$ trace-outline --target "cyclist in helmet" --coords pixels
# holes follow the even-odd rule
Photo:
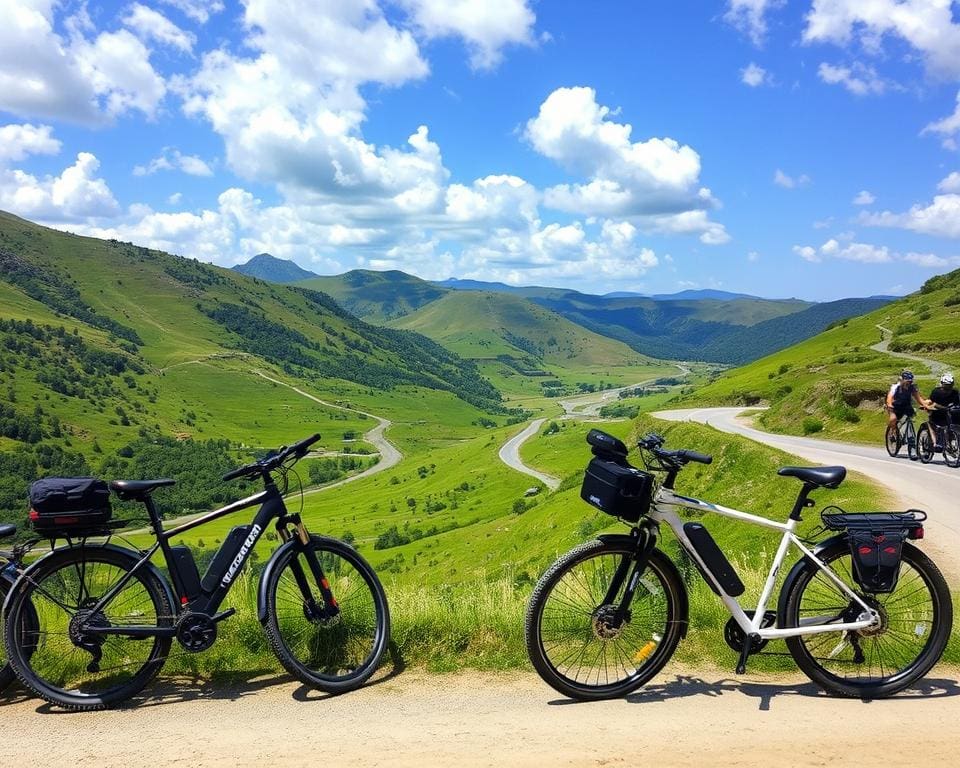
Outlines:
[[[905,415],[914,416],[915,412],[910,400],[914,399],[923,409],[929,405],[920,394],[914,380],[914,374],[909,370],[903,370],[897,382],[892,386],[887,395],[886,402],[889,415],[888,423],[892,426],[896,425],[898,419]]]
[[[960,393],[954,386],[954,378],[952,373],[944,373],[940,378],[939,386],[935,387],[930,394],[929,402],[941,408],[930,409],[929,420],[931,426],[945,428],[952,418],[954,423],[960,423],[960,413],[948,413],[945,409],[951,406],[960,406]],[[939,434],[935,428],[933,434]]]

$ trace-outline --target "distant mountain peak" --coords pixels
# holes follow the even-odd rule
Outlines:
[[[292,261],[278,258],[268,253],[259,253],[244,264],[234,266],[233,269],[245,275],[255,277],[272,283],[291,283],[311,278],[317,277],[316,273],[303,269]]]

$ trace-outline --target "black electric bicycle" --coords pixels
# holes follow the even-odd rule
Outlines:
[[[960,407],[954,406],[945,407],[934,404],[929,410],[947,411],[949,421],[946,425],[935,425],[929,422],[921,425],[917,433],[917,442],[920,461],[924,463],[930,463],[937,452],[942,452],[945,465],[954,468],[960,467],[960,426],[954,420],[960,411]]]
[[[389,641],[389,613],[384,589],[372,568],[351,546],[335,539],[309,534],[298,514],[289,514],[284,503],[288,472],[318,438],[318,434],[226,474],[223,479],[260,478],[265,490],[165,531],[151,496],[155,489],[173,484],[174,480],[114,481],[109,486],[121,499],[144,503],[157,542],[144,552],[113,545],[104,527],[68,533],[72,545],[56,549],[26,569],[5,604],[5,636],[10,664],[25,686],[47,701],[71,710],[96,710],[116,705],[140,691],[161,669],[174,639],[189,653],[208,649],[216,639],[218,624],[236,611],[218,610],[261,535],[273,520],[282,543],[269,559],[259,579],[258,614],[274,653],[290,674],[307,685],[334,694],[356,689],[375,672]],[[260,503],[252,523],[232,528],[202,578],[187,546],[172,546],[169,541],[195,527]],[[158,549],[165,559],[172,585],[150,561]],[[34,616],[36,628],[17,631],[15,627],[29,626],[28,616]],[[93,544],[87,537],[107,534],[107,541]]]
[[[12,588],[23,569],[24,559],[27,553],[36,542],[34,540],[13,546],[11,550],[0,550],[0,606]],[[0,641],[0,691],[4,690],[13,680],[15,676],[11,667],[7,661],[3,643]],[[16,526],[11,524],[2,524],[0,528],[0,539],[12,538],[16,532]],[[24,617],[29,627],[36,627],[35,615],[28,610]]]

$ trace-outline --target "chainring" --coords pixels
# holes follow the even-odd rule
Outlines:
[[[727,622],[724,628],[724,640],[730,648],[738,653],[742,651],[745,638],[745,634],[732,616]],[[777,615],[775,611],[769,610],[764,613],[760,628],[768,628],[774,626],[777,620]],[[763,650],[769,641],[765,639],[752,641],[749,654],[754,654]],[[751,620],[756,612],[752,610],[743,611]]]
[[[184,649],[190,652],[199,652],[207,649],[215,642],[217,635],[217,627],[211,616],[206,614],[188,611],[181,616],[177,622],[176,629],[176,636],[178,641]]]

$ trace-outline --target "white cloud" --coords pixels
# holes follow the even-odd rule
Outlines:
[[[584,87],[558,88],[541,105],[537,116],[527,122],[525,136],[539,153],[556,161],[566,169],[587,177],[587,182],[578,184],[559,184],[544,191],[544,203],[551,208],[586,216],[627,217],[670,216],[717,207],[709,189],[699,186],[700,158],[696,151],[670,138],[653,138],[637,142],[631,141],[632,126],[611,121],[611,109],[598,104],[593,89]],[[702,223],[701,230],[722,231],[722,225],[710,222],[704,214],[697,219]]]
[[[901,228],[925,234],[953,238],[960,238],[960,193],[947,193],[935,196],[930,204],[925,206],[918,204],[911,207],[909,211],[902,213],[884,212],[871,214],[865,213],[861,214],[860,221],[866,225]]]
[[[910,262],[922,267],[933,269],[943,269],[960,264],[960,258],[956,257],[946,258],[929,253],[919,253],[911,252],[903,255],[903,260]]]
[[[105,32],[90,40],[83,34],[91,27],[85,11],[65,21],[70,37],[64,38],[54,30],[54,2],[50,0],[6,0],[3,23],[0,27],[0,109],[20,116],[70,120],[82,123],[97,123],[131,110],[138,110],[151,117],[165,93],[165,82],[153,69],[149,61],[150,52],[129,31]]]
[[[29,155],[43,154],[48,155],[58,154],[61,148],[61,142],[52,137],[53,128],[47,125],[17,124],[0,125],[0,166],[11,161],[21,161]]]
[[[752,87],[759,87],[765,83],[769,83],[770,79],[766,70],[755,63],[751,62],[748,66],[741,70],[741,81],[745,84]]]
[[[939,182],[937,188],[940,191],[950,193],[960,193],[960,173],[953,171],[946,177]]]
[[[19,170],[0,170],[0,207],[25,217],[50,222],[78,221],[88,217],[114,216],[119,212],[119,207],[105,181],[95,177],[100,162],[90,153],[80,152],[74,165],[64,170],[60,176],[40,179]]]
[[[775,172],[773,182],[777,185],[787,189],[791,189],[809,184],[811,180],[809,176],[805,174],[795,177],[791,177],[778,168]]]
[[[927,67],[932,73],[952,78],[960,78],[960,25],[953,18],[953,3],[949,0],[815,0],[806,18],[807,25],[803,34],[804,43],[829,42],[845,47],[856,39],[868,53],[881,54],[884,36],[899,38],[921,54]]]
[[[181,192],[177,192],[169,195],[167,202],[171,205],[178,205],[181,203],[183,196]]]
[[[766,36],[767,30],[766,14],[768,10],[781,6],[785,0],[728,0],[728,8],[725,14],[724,19],[749,37],[755,45],[762,45]]]
[[[182,12],[188,17],[201,24],[205,24],[212,15],[219,13],[223,10],[224,6],[222,0],[160,0],[160,2],[176,8]]]
[[[873,204],[876,198],[872,193],[866,190],[862,190],[852,199],[852,204],[860,206]]]
[[[188,155],[183,155],[180,151],[175,149],[171,150],[165,149],[162,155],[152,160],[145,166],[138,165],[134,167],[133,172],[134,176],[143,176],[150,175],[159,171],[166,171],[178,169],[189,175],[205,177],[213,176],[213,172],[209,165],[199,157]]]
[[[887,86],[872,67],[855,62],[852,67],[834,66],[824,62],[818,67],[818,75],[822,81],[828,84],[840,84],[850,92],[857,95],[880,94],[884,93]]]
[[[747,260],[752,263],[758,262],[761,257],[760,253],[756,251],[751,251],[747,253]]]
[[[399,0],[400,5],[408,11],[412,21],[420,33],[428,39],[450,36],[459,36],[465,40],[470,51],[470,64],[476,69],[488,69],[497,65],[502,59],[502,48],[509,44],[534,45],[533,28],[536,18],[526,0],[486,0],[479,2],[472,0]]]
[[[128,14],[122,22],[135,31],[143,41],[154,40],[163,44],[169,45],[186,53],[190,53],[196,41],[195,35],[183,30],[156,11],[139,3],[134,3],[130,8]]]
[[[819,262],[826,258],[835,258],[864,263],[886,263],[894,260],[895,254],[891,253],[888,247],[856,242],[850,242],[843,245],[836,239],[831,238],[822,244],[818,249],[811,246],[793,246],[793,252],[805,260],[812,262]]]
[[[935,133],[941,135],[945,147],[952,150],[956,149],[956,144],[953,136],[960,131],[960,92],[958,92],[957,99],[957,106],[954,112],[938,121],[933,122],[929,124],[921,131],[921,135],[929,133]]]

